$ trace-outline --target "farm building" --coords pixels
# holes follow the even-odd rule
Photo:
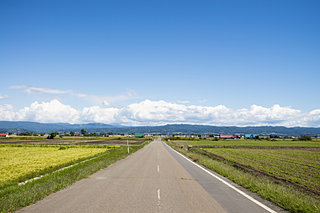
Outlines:
[[[258,134],[245,134],[244,139],[255,139],[257,135]]]
[[[0,137],[8,137],[8,134],[6,133],[0,133]]]
[[[145,136],[144,133],[136,133],[133,135],[137,138],[143,138]]]
[[[236,136],[232,135],[224,135],[220,134],[219,137],[221,139],[233,139],[238,138]]]

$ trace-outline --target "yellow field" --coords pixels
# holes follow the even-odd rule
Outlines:
[[[52,147],[26,146],[19,147],[9,146],[0,147],[0,185],[8,181],[16,179],[19,177],[53,167],[83,158],[89,157],[99,153],[105,152],[108,149],[104,148],[80,148],[82,147],[64,149],[60,150],[57,146]]]

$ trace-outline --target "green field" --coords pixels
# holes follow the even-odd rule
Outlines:
[[[0,146],[0,185],[8,181],[14,180],[27,175],[31,173],[37,173],[43,170],[61,165],[84,158],[86,158],[106,151],[108,148],[100,148],[76,147],[60,149],[63,146],[11,146]]]
[[[286,181],[294,183],[300,186],[317,192],[320,194],[320,149],[312,150],[290,149],[245,149],[241,148],[237,149],[233,148],[206,148],[205,150],[222,157],[232,162],[236,162],[241,164],[258,170]]]
[[[0,144],[58,144],[71,145],[94,144],[126,144],[126,143],[128,139],[129,144],[133,144],[136,145],[144,142],[149,140],[151,139],[147,137],[145,138],[141,138],[127,137],[119,135],[113,135],[108,137],[96,136],[87,137],[79,136],[63,136],[62,138],[57,136],[53,139],[47,139],[47,136],[16,136],[4,137],[0,137]]]
[[[265,146],[280,147],[320,147],[320,141],[318,140],[308,141],[304,141],[282,140],[273,140],[275,141],[269,140],[245,140],[241,139],[243,140],[220,140],[216,141],[208,140],[181,140],[171,141],[175,144],[181,146],[185,145],[202,146],[256,146],[260,146],[267,147]]]

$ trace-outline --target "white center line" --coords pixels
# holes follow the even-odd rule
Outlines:
[[[160,189],[157,190],[158,201],[158,205],[160,205]]]
[[[159,174],[160,169],[159,165],[157,165],[157,171]]]

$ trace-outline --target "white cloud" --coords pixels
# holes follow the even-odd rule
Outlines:
[[[116,108],[102,108],[98,106],[91,106],[93,107],[88,107],[83,109],[80,113],[82,122],[90,122],[109,123],[114,123],[118,121],[117,119],[120,109]]]
[[[235,110],[233,119],[240,125],[240,124],[245,125],[282,125],[287,126],[287,125],[291,126],[290,122],[291,123],[302,116],[301,111],[299,110],[293,109],[289,107],[282,107],[276,104],[270,108],[266,108],[261,106],[253,105],[249,109],[245,109]]]
[[[224,105],[212,106],[198,106],[194,105],[188,106],[181,104],[175,104],[162,101],[154,101],[146,100],[142,102],[129,105],[126,110],[127,116],[132,122],[144,124],[144,122],[151,123],[182,123],[199,124],[222,125],[286,125],[292,120],[300,116],[301,112],[298,110],[292,109],[288,107],[281,107],[277,104],[270,108],[265,108],[257,105],[253,105],[248,109],[240,109],[236,110],[228,108]]]
[[[133,90],[127,90],[127,92],[126,93],[114,96],[98,95],[86,94],[82,93],[78,93],[72,90],[63,90],[47,88],[34,87],[30,86],[22,85],[17,85],[9,87],[11,89],[15,89],[22,90],[26,93],[28,94],[37,93],[49,94],[54,95],[71,95],[71,96],[87,100],[88,101],[95,104],[99,104],[106,105],[107,102],[109,106],[112,103],[114,103],[131,99],[137,96],[136,92]],[[1,100],[1,95],[0,98]]]
[[[105,100],[104,102],[103,100],[103,105],[105,106],[109,106],[111,104],[109,102]]]
[[[33,87],[29,86],[21,85],[17,85],[15,86],[11,86],[10,89],[21,89],[25,92],[29,94],[36,92],[48,94],[73,94],[73,91],[71,90],[62,90],[46,88]]]
[[[311,126],[320,126],[320,109],[315,109],[317,110],[314,110],[310,112],[304,117],[303,116],[302,123],[304,124],[306,123]]]
[[[101,104],[105,106],[108,106],[114,103],[116,103],[132,99],[133,98],[137,97],[137,93],[133,90],[127,90],[126,93],[118,95],[112,96],[101,95],[97,95],[81,94],[82,95],[81,98],[83,98],[93,103],[97,104]],[[79,95],[78,97],[80,97]]]
[[[244,126],[252,125],[257,126],[265,125],[280,126],[307,126],[320,127],[320,108],[309,112],[305,112],[289,107],[282,107],[279,105],[275,105],[270,108],[254,105],[249,108],[239,109],[232,109],[223,105],[213,106],[206,106],[177,104],[164,101],[156,101],[146,100],[138,103],[134,103],[124,107],[111,107],[106,103],[104,107],[96,106],[86,107],[82,109],[78,110],[68,105],[63,104],[57,100],[53,100],[49,102],[34,102],[29,107],[25,107],[15,113],[11,105],[0,105],[0,114],[1,120],[23,120],[43,122],[57,122],[80,123],[94,122],[109,123],[118,123],[128,125],[158,125],[174,123],[199,124],[218,125],[231,126],[229,125]]]
[[[0,120],[10,121],[15,120],[15,112],[13,110],[13,106],[8,104],[3,104],[5,105],[0,105]]]
[[[15,114],[15,119],[18,120],[25,120],[30,121],[45,122],[52,123],[57,122],[61,122],[76,123],[80,121],[79,119],[80,117],[79,112],[75,109],[68,105],[63,104],[57,100],[53,100],[49,102],[40,102],[42,103],[37,102],[37,101],[31,104],[30,107],[25,107],[19,111]]]
[[[3,99],[5,99],[9,97],[6,95],[1,95],[0,93],[0,100]]]

